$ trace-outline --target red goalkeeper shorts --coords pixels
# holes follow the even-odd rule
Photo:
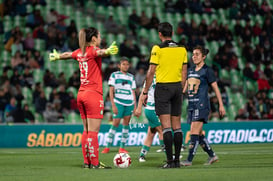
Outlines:
[[[80,112],[81,118],[84,119],[90,118],[97,119],[102,119],[103,117],[104,104],[103,99],[103,95],[95,91],[79,91],[77,97],[77,105]]]

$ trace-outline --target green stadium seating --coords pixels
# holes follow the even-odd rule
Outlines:
[[[32,90],[27,87],[22,87],[22,93],[24,97],[24,98],[30,106],[31,103],[32,105],[32,97],[33,99],[32,94]]]
[[[35,123],[37,124],[44,123],[44,121],[43,116],[38,113],[34,113]]]
[[[74,87],[68,87],[67,90],[67,92],[72,92],[75,98],[77,98],[78,89],[77,89]]]
[[[34,69],[33,72],[34,81],[35,83],[40,82],[43,80],[43,76],[44,72],[40,69]]]
[[[34,39],[35,43],[35,49],[40,51],[44,51],[45,49],[45,40],[39,39]]]
[[[214,13],[210,14],[203,13],[202,15],[191,13],[189,9],[186,9],[186,14],[174,13],[165,13],[164,8],[164,3],[160,0],[134,0],[130,1],[130,6],[125,7],[121,6],[115,7],[110,6],[106,7],[99,5],[99,6],[93,1],[86,1],[84,11],[78,10],[78,2],[74,0],[74,5],[68,4],[64,1],[60,0],[47,0],[47,6],[36,5],[34,9],[40,9],[44,18],[51,8],[55,9],[60,13],[70,17],[64,21],[69,24],[71,19],[75,19],[78,30],[86,26],[93,26],[100,30],[102,37],[105,37],[108,45],[115,40],[120,44],[126,38],[125,34],[114,35],[105,33],[105,29],[102,21],[111,14],[115,15],[114,19],[119,23],[126,26],[128,22],[128,16],[132,13],[132,9],[136,9],[139,16],[144,10],[149,18],[154,11],[156,13],[161,22],[164,21],[168,21],[173,24],[174,30],[184,15],[187,22],[191,23],[192,18],[198,25],[204,18],[208,25],[214,20],[219,20],[218,23],[228,24],[231,31],[234,31],[235,20],[228,19],[229,15],[228,9],[222,9],[214,10]],[[223,121],[233,120],[239,107],[246,102],[246,96],[236,93],[239,90],[235,88],[244,87],[244,91],[247,93],[254,93],[258,90],[256,81],[243,80],[242,71],[238,71],[234,70],[230,72],[224,69],[221,69],[219,75],[221,79],[232,81],[232,87],[225,87],[230,98],[231,109],[228,110],[228,116]],[[36,39],[35,42],[35,48],[41,51],[45,61],[45,69],[48,69],[57,75],[61,72],[64,72],[67,80],[68,80],[75,70],[78,70],[78,63],[75,61],[68,61],[48,62],[48,52],[45,51],[45,40]],[[150,52],[150,45],[156,43],[160,43],[156,30],[148,30],[143,28],[137,29],[138,37],[142,36],[150,41],[148,46],[140,45],[141,53],[148,56]],[[7,32],[16,26],[24,27],[26,19],[25,17],[17,16],[13,17],[5,15],[3,19],[4,31]],[[235,52],[238,57],[238,63],[241,70],[244,68],[246,60],[242,55],[241,42],[240,44],[241,39],[235,36],[232,43],[234,47]],[[213,42],[206,42],[206,47],[210,48],[210,53],[205,61],[208,65],[212,65],[212,61],[214,56],[223,42],[211,41]],[[2,44],[0,57],[2,61],[1,68],[10,64],[11,57],[10,53],[5,50]],[[35,82],[42,82],[44,70],[36,69],[33,72]],[[262,26],[264,21],[264,17],[260,15],[250,16],[252,26],[256,21]],[[30,89],[25,88],[21,91],[28,97],[32,97]],[[251,38],[251,45],[254,46],[260,42],[258,37]],[[25,37],[28,32],[32,32],[33,31],[29,28],[21,28],[21,29]],[[27,7],[27,12],[30,13],[33,11],[33,6],[28,4]],[[103,84],[104,92],[108,92],[109,86],[108,88],[107,82]],[[43,121],[41,115],[39,116],[35,115],[35,119],[42,123]],[[111,60],[115,62],[118,61],[119,56],[111,56]],[[179,41],[181,37],[175,34],[173,37],[174,40]],[[45,88],[46,95],[48,96],[51,91],[51,88]],[[71,121],[75,123],[75,115],[69,115]],[[132,61],[134,67],[138,60],[135,56]],[[272,0],[266,0],[271,8],[273,4]],[[184,122],[186,118],[186,111],[182,115]],[[241,20],[242,25],[246,24],[246,20]],[[263,1],[264,0],[257,0],[260,6]],[[253,71],[256,69],[255,65],[251,64]],[[73,93],[76,94],[76,90],[69,88]],[[191,52],[188,52],[189,59],[191,59]],[[31,98],[25,102],[29,103],[31,102]],[[186,110],[186,105],[183,105],[183,110]],[[4,37],[2,34],[0,37],[2,41]],[[89,14],[85,11],[95,12]],[[271,92],[268,97],[273,97]],[[103,64],[103,70],[107,64]]]
[[[82,122],[80,117],[77,113],[73,112],[72,112],[70,113],[69,113],[67,117],[66,122],[67,123],[73,124],[80,123]]]
[[[219,75],[220,79],[227,80],[231,79],[230,78],[230,73],[225,69],[221,69],[219,73]]]
[[[103,81],[103,99],[105,100],[106,97],[109,91],[108,81],[107,83],[107,81]]]
[[[49,100],[50,95],[52,91],[52,88],[50,87],[45,87],[44,90],[46,99]]]
[[[139,60],[140,59],[136,57],[132,57],[131,60],[133,68],[136,68],[136,66]]]

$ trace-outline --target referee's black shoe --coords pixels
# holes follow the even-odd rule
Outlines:
[[[174,168],[180,168],[180,160],[179,159],[177,160],[172,161],[174,162]]]
[[[171,161],[166,163],[162,166],[160,167],[163,169],[176,168],[175,165],[174,161]]]

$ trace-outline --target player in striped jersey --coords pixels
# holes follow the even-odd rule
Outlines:
[[[148,93],[148,97],[147,104],[145,107],[145,114],[148,120],[148,124],[149,124],[147,135],[144,141],[144,145],[142,147],[139,158],[139,162],[146,162],[145,157],[149,150],[156,132],[158,132],[158,133],[160,144],[162,147],[163,148],[159,150],[164,150],[164,145],[163,140],[162,129],[161,124],[155,112],[155,108],[154,93],[156,84],[155,77],[154,78],[152,84],[149,89]],[[137,108],[135,112],[135,114],[138,118],[141,114],[142,108],[142,101],[143,91],[140,96]]]
[[[108,153],[112,144],[114,136],[122,118],[123,118],[122,138],[121,140],[119,152],[122,153],[128,153],[128,151],[124,148],[129,135],[129,124],[131,116],[134,111],[136,107],[136,100],[135,93],[136,85],[134,77],[132,74],[128,73],[129,66],[129,62],[127,58],[123,57],[120,61],[119,65],[120,71],[113,72],[110,77],[108,83],[110,87],[109,93],[112,106],[113,114],[113,123],[109,131],[107,139],[107,145],[101,153]]]

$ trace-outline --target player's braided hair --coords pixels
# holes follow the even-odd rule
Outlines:
[[[209,53],[209,49],[204,48],[203,46],[198,45],[194,47],[193,50],[197,49],[201,51],[199,52],[201,52],[203,56],[205,56]]]

